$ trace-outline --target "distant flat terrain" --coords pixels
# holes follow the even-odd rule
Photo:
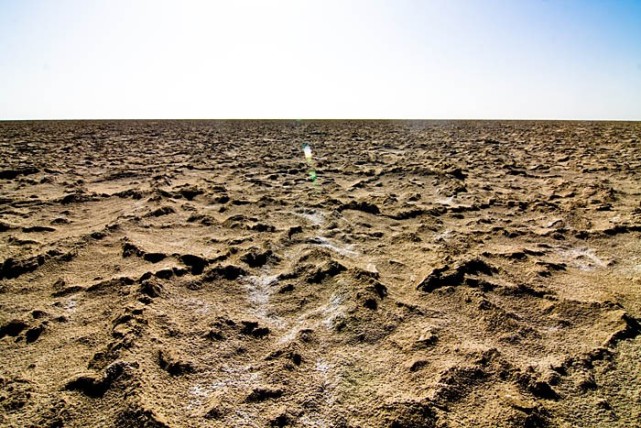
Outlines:
[[[641,122],[393,121],[89,121],[85,122],[0,122],[0,426],[18,427],[633,427],[641,421]],[[312,164],[306,163],[302,143],[312,146]]]

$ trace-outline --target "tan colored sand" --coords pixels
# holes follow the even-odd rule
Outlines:
[[[469,427],[623,427],[638,426],[641,416],[641,124],[633,123],[535,122],[268,122],[0,122],[0,336],[0,425],[15,427]],[[311,144],[319,179],[312,184],[301,146]]]

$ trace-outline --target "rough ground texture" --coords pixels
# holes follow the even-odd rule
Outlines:
[[[468,427],[639,427],[641,415],[641,123],[563,122],[221,122],[0,122],[0,425],[14,427]],[[319,178],[311,183],[300,144],[310,142]]]

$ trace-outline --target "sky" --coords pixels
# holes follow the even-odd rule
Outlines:
[[[0,0],[0,120],[27,119],[114,119],[247,118],[498,119],[641,120],[641,0],[587,0],[257,0]]]

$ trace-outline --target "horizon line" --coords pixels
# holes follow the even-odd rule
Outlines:
[[[12,118],[8,119],[0,118],[0,122],[24,122],[85,121],[516,121],[563,122],[641,122],[641,119],[605,119],[601,118],[577,119],[557,118],[553,119],[549,118],[244,118],[240,117],[214,118],[168,118],[163,118],[26,118]]]

